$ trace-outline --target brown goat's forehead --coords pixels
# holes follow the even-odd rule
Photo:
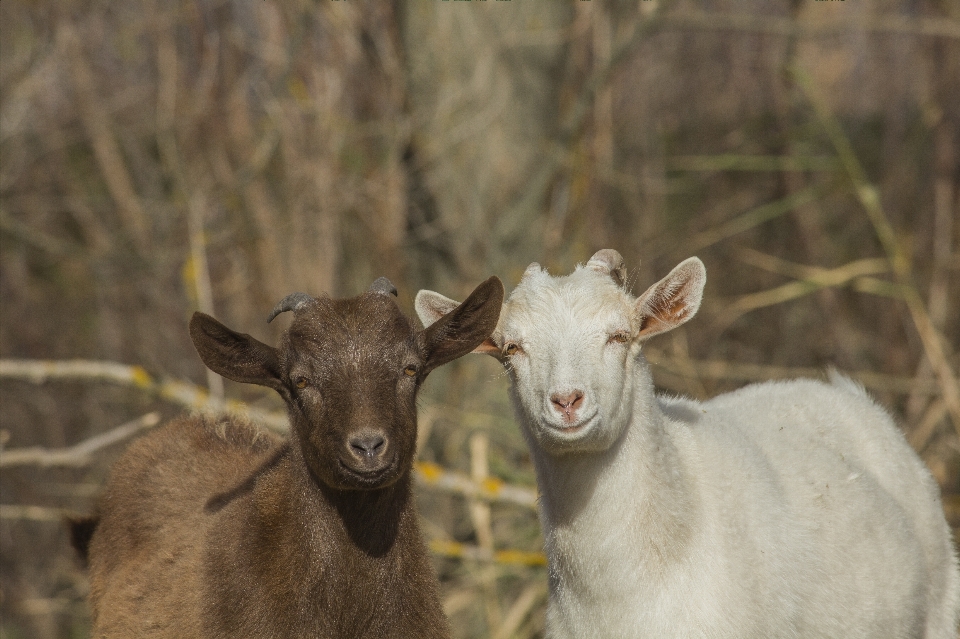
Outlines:
[[[372,352],[404,351],[414,348],[418,330],[415,325],[399,308],[391,297],[377,293],[367,293],[357,297],[345,299],[318,298],[315,302],[297,312],[288,334],[289,343],[301,347],[315,348],[325,352],[333,351]]]

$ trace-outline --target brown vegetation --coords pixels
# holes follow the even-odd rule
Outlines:
[[[617,248],[632,268],[627,282],[650,282],[690,254],[707,265],[709,282],[698,318],[647,349],[660,388],[703,398],[755,379],[819,374],[830,364],[857,378],[893,413],[942,486],[951,523],[960,527],[960,442],[956,382],[960,361],[960,18],[956,4],[940,0],[864,2],[720,0],[708,4],[663,0],[559,3],[546,12],[542,2],[221,1],[184,2],[0,2],[0,321],[0,428],[5,452],[57,450],[71,464],[5,464],[0,479],[0,583],[3,636],[67,637],[87,632],[86,580],[69,551],[62,513],[88,511],[122,445],[85,442],[155,411],[169,418],[197,399],[183,379],[221,393],[191,349],[185,326],[197,308],[273,341],[282,329],[263,324],[263,310],[292,290],[351,295],[382,274],[397,283],[405,309],[419,287],[460,299],[478,281],[497,273],[510,289],[532,260],[563,273],[601,248]],[[500,501],[496,490],[532,487],[532,468],[506,402],[505,380],[492,360],[471,357],[435,373],[421,404],[419,507],[443,585],[443,602],[457,637],[529,637],[541,634],[545,587],[536,516],[524,500]],[[98,377],[48,377],[40,366],[28,374],[11,360],[92,360],[70,370]],[[258,415],[279,411],[276,400],[227,381],[224,396],[245,400]]]

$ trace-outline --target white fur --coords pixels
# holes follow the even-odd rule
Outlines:
[[[640,350],[646,337],[683,323],[695,313],[706,276],[699,260],[688,260],[636,300],[613,282],[619,266],[608,257],[564,277],[552,277],[533,264],[505,304],[487,352],[495,352],[508,369],[518,418],[534,459],[541,496],[541,517],[550,571],[547,635],[559,638],[703,638],[955,639],[960,611],[960,571],[935,482],[888,415],[851,380],[831,373],[831,383],[803,380],[757,384],[703,402],[655,395],[649,368]],[[685,312],[650,329],[644,318],[656,298],[686,303]],[[416,307],[425,323],[434,322],[453,301],[422,290]],[[549,398],[577,390],[584,394],[574,421],[566,420]],[[628,331],[625,344],[610,337]]]

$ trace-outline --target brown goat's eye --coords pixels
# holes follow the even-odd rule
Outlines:
[[[515,343],[507,343],[505,346],[504,351],[506,355],[510,356],[514,355],[520,350],[518,345]]]
[[[411,365],[404,368],[404,374],[409,377],[413,377],[417,374],[418,370],[416,366]]]
[[[310,384],[309,380],[304,377],[299,377],[295,379],[295,384],[298,389],[303,389],[309,386]]]
[[[629,341],[629,335],[624,332],[617,332],[612,335],[609,339],[608,343],[618,343],[623,344]]]

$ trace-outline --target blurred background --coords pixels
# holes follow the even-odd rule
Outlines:
[[[1,637],[84,637],[88,634],[87,581],[68,544],[62,516],[90,511],[111,464],[138,431],[204,403],[260,415],[276,428],[279,399],[207,374],[186,333],[188,317],[199,308],[271,344],[284,325],[264,323],[269,309],[290,291],[353,296],[382,274],[394,281],[407,312],[419,287],[460,299],[483,279],[498,274],[510,290],[532,260],[561,275],[607,246],[623,253],[636,294],[694,253],[708,266],[708,286],[698,318],[646,347],[658,386],[666,392],[705,398],[763,378],[821,375],[831,365],[859,380],[893,414],[942,487],[948,519],[957,532],[960,519],[960,6],[952,0],[452,1],[276,0],[4,0],[0,6],[0,629]],[[432,374],[422,394],[418,501],[443,586],[444,605],[459,638],[542,637],[546,587],[532,467],[508,405],[506,378],[494,359],[471,355]]]

